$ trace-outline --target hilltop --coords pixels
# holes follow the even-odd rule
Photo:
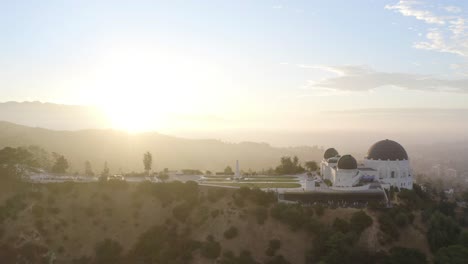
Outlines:
[[[273,166],[284,156],[298,156],[300,160],[321,160],[323,149],[316,147],[289,147],[283,148],[273,147],[265,143],[244,142],[238,143],[231,143],[210,139],[188,139],[169,136],[153,132],[139,133],[130,133],[114,130],[101,129],[72,131],[59,131],[40,128],[34,128],[0,121],[0,148],[8,146],[12,147],[36,145],[50,152],[56,152],[65,156],[71,164],[70,172],[83,172],[85,160],[89,160],[96,171],[100,171],[105,161],[108,162],[111,172],[128,171],[143,171],[142,156],[144,152],[149,151],[154,155],[154,170],[161,170],[165,168],[176,169],[197,169],[222,170],[228,165],[233,166],[236,160],[240,161],[243,170],[256,170],[267,169]]]
[[[387,251],[392,247],[403,246],[414,248],[431,256],[425,235],[426,229],[418,220],[397,232],[402,235],[392,243],[382,242],[383,234],[378,219],[382,212],[366,210],[363,217],[361,209],[347,208],[328,209],[321,207],[310,208],[292,205],[277,204],[274,195],[256,190],[241,189],[237,190],[197,186],[193,183],[130,184],[123,182],[82,184],[70,183],[18,186],[10,189],[4,185],[0,196],[2,229],[0,240],[3,244],[0,248],[1,259],[14,261],[20,254],[28,263],[44,263],[52,257],[59,263],[161,263],[217,263],[299,263],[313,263],[313,258],[332,258],[333,252],[323,247],[326,240],[340,239],[334,247],[341,248],[342,254],[350,254],[354,259],[379,258],[375,253],[382,250]],[[351,246],[362,256],[349,252]],[[346,237],[333,237],[333,233]]]

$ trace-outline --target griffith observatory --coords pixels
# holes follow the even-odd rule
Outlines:
[[[413,177],[409,162],[409,159],[406,150],[398,143],[394,141],[386,139],[377,142],[370,147],[362,162],[358,164],[357,160],[352,155],[340,155],[336,149],[330,148],[325,151],[320,166],[320,170],[323,180],[329,180],[334,188],[346,189],[350,190],[359,189],[367,189],[372,184],[378,183],[385,189],[389,189],[391,186],[406,189],[412,189],[413,181]]]

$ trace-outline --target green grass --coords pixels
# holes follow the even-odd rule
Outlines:
[[[256,180],[258,179],[263,180],[261,179],[279,180],[295,180],[298,178],[294,176],[245,176],[245,178],[251,178]],[[224,179],[234,177],[232,176],[203,176],[207,179]]]
[[[248,183],[250,182],[244,183],[241,182],[237,183],[220,183],[215,185],[224,186],[231,186],[240,187],[245,186],[253,188],[253,187],[262,188],[296,188],[301,187],[301,184],[297,183],[284,183],[280,182],[276,183]]]
[[[275,178],[261,179],[256,178],[256,179],[243,180],[235,181],[236,182],[241,182],[245,183],[252,182],[298,182],[298,180],[294,179],[279,179]],[[233,182],[232,180],[216,179],[206,179],[205,182]]]

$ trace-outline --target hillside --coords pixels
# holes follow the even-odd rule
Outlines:
[[[97,128],[108,128],[110,125],[105,114],[96,107],[76,105],[70,105],[36,102],[13,102],[0,102],[0,120],[33,127],[41,127],[49,129],[64,130],[75,130]]]
[[[143,171],[142,156],[144,152],[149,151],[153,154],[154,170],[161,170],[165,168],[176,169],[192,168],[206,170],[223,170],[227,165],[234,166],[236,160],[239,160],[242,170],[254,170],[267,169],[278,164],[280,157],[297,155],[301,161],[314,160],[320,160],[323,150],[316,147],[301,147],[277,148],[264,143],[245,142],[241,143],[228,143],[217,140],[201,140],[178,138],[155,133],[146,133],[132,134],[120,131],[108,130],[57,131],[40,128],[33,128],[0,121],[0,148],[9,146],[13,147],[35,145],[39,146],[50,152],[56,152],[64,155],[71,163],[70,172],[83,171],[85,161],[89,160],[96,171],[100,171],[105,161],[108,162],[111,172],[126,171]]]
[[[225,263],[306,263],[307,255],[323,246],[314,244],[314,239],[324,227],[337,228],[335,223],[337,218],[353,223],[353,216],[360,209],[344,208],[319,210],[313,211],[296,207],[283,207],[288,215],[278,216],[273,208],[278,207],[265,193],[247,193],[230,189],[216,189],[187,184],[131,184],[115,182],[111,183],[74,184],[68,183],[16,187],[15,191],[4,185],[0,194],[1,220],[0,244],[9,245],[9,249],[0,247],[0,257],[7,261],[17,258],[18,252],[29,263],[39,263],[51,256],[59,263],[92,263],[95,258],[105,259],[110,252],[126,264],[125,258],[140,259],[148,253],[159,259],[165,258],[167,263],[216,263],[227,251],[236,256],[248,253],[255,262],[220,262]],[[381,235],[377,219],[379,212],[366,211],[373,218],[370,227],[365,227],[358,245],[373,252],[396,246],[416,248],[425,253],[429,253],[424,228],[411,225],[402,230],[402,239],[382,246],[379,239]],[[279,249],[267,254],[272,239],[280,241]],[[107,239],[117,243],[119,250],[108,246],[97,246]],[[299,209],[307,213],[308,224],[302,227],[298,225],[304,216]],[[237,232],[227,237],[226,231],[233,227]],[[270,262],[276,258],[283,258],[289,262]],[[114,259],[97,263],[118,263]],[[140,263],[161,263],[154,260]],[[184,243],[194,243],[193,248]],[[415,235],[408,237],[405,233]]]

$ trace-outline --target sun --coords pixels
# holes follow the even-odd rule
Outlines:
[[[202,59],[154,45],[131,43],[129,44],[109,47],[95,62],[91,75],[86,77],[91,81],[85,85],[94,104],[100,106],[106,114],[113,128],[134,132],[163,129],[170,129],[169,125],[176,126],[175,121],[170,119],[171,116],[193,114],[204,111],[219,99],[210,97],[212,91],[216,91],[219,84],[217,67],[208,66]]]
[[[147,109],[141,107],[137,104],[133,103],[122,103],[124,104],[109,105],[102,107],[105,113],[113,128],[133,133],[146,131],[153,130],[158,128],[158,124],[157,120],[159,118],[153,114],[155,113],[149,114]]]

